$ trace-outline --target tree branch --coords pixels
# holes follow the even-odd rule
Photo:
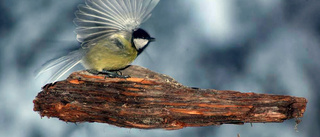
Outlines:
[[[65,80],[44,86],[42,91],[39,93],[34,101],[34,111],[38,111],[42,117],[55,117],[67,122],[92,122],[107,123],[121,127],[149,129],[159,128],[172,129],[179,129],[184,127],[203,126],[227,124],[259,123],[274,122],[283,122],[284,120],[302,117],[306,107],[307,101],[305,98],[287,96],[250,93],[242,93],[235,91],[222,91],[211,89],[201,89],[186,87],[180,84],[173,79],[165,75],[156,73],[144,68],[136,66],[131,66],[121,72],[125,75],[130,75],[132,78],[106,78],[102,75],[93,75],[85,71],[74,72]]]

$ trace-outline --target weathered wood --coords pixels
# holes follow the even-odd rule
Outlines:
[[[306,107],[307,101],[305,98],[279,95],[274,95],[250,93],[242,93],[235,91],[222,91],[211,89],[201,89],[185,87],[177,82],[173,79],[167,76],[153,72],[144,68],[136,66],[132,66],[122,71],[124,75],[130,75],[132,78],[106,78],[102,75],[93,75],[85,71],[75,72],[69,76],[66,80],[47,85],[43,87],[43,91],[39,93],[34,101],[34,111],[40,112],[40,116],[55,117],[67,122],[92,122],[107,123],[121,127],[149,129],[157,128],[174,129],[193,126],[204,126],[226,124],[232,124],[278,122],[282,122],[288,119],[302,117]]]

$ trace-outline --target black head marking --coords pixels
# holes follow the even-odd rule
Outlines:
[[[133,41],[134,45],[138,52],[138,55],[142,53],[147,46],[148,46],[150,42],[154,41],[154,38],[150,37],[150,35],[144,30],[140,28],[138,29],[137,30],[133,32]],[[137,41],[139,41],[143,43],[137,43]],[[144,41],[146,42],[144,44],[143,40]]]
[[[148,39],[150,39],[151,38],[149,34],[144,30],[140,28],[136,30],[133,32],[133,38]]]

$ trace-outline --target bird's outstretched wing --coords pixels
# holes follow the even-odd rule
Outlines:
[[[77,26],[76,30],[77,36],[77,40],[85,45],[84,43],[94,42],[95,41],[106,37],[116,32],[121,31],[133,31],[139,28],[140,24],[147,20],[151,16],[151,12],[160,0],[86,0],[86,4],[78,7],[79,10],[75,12],[76,16],[74,21]]]

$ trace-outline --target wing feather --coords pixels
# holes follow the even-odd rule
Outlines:
[[[75,13],[76,15],[74,22],[77,26],[76,30],[78,42],[83,42],[82,46],[87,44],[85,43],[94,42],[100,39],[104,38],[110,35],[119,31],[125,31],[132,32],[139,28],[140,24],[146,21],[151,15],[151,11],[153,10],[160,0],[86,0],[86,5],[82,5],[78,6],[79,10]]]
[[[47,82],[54,82],[56,81],[71,69],[75,66],[80,63],[81,59],[82,59],[86,52],[86,50],[81,48],[81,49],[71,52],[67,55],[53,60],[49,61],[42,66],[38,71],[37,69],[37,77],[44,73],[45,72],[53,69],[57,67],[59,67],[49,79]]]

